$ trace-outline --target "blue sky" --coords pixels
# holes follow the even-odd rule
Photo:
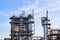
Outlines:
[[[33,8],[34,10],[34,16],[35,20],[34,18],[35,22],[35,35],[43,36],[43,27],[41,25],[41,17],[45,16],[47,8],[49,12],[49,18],[51,21],[51,28],[57,29],[55,28],[60,28],[59,25],[60,27],[60,21],[59,23],[60,19],[59,16],[60,18],[60,0],[0,0],[0,39],[2,39],[6,37],[9,37],[10,31],[10,22],[9,24],[10,20],[9,17],[10,17],[14,14],[17,16],[21,14],[22,10],[25,10],[26,15],[27,14],[32,13]]]

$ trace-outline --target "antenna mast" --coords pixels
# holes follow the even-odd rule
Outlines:
[[[48,20],[48,7],[45,9],[47,9],[46,12],[46,16]]]
[[[46,16],[48,19],[48,9],[46,12]]]

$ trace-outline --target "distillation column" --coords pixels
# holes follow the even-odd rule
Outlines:
[[[48,10],[46,13],[46,17],[42,17],[41,20],[42,25],[44,30],[44,40],[48,40],[48,28],[50,25],[49,21],[50,21],[48,18]]]

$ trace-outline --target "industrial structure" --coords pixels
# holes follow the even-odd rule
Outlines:
[[[22,15],[21,15],[18,17],[17,18],[14,14],[11,18],[10,16],[11,22],[10,21],[11,25],[11,40],[32,40],[32,34],[33,36],[32,30],[33,32],[32,28],[34,24],[34,20],[33,13],[28,15],[29,16],[25,16],[24,10],[22,13]]]
[[[33,31],[32,27],[34,27],[34,35],[35,33],[34,19],[34,12],[33,10],[32,14],[27,14],[29,15],[25,16],[25,11],[23,11],[21,15],[17,17],[18,16],[12,15],[14,16],[10,17],[11,23],[10,21],[11,27],[11,36],[10,34],[11,38],[6,38],[3,40],[60,40],[60,29],[51,29],[50,25],[51,27],[50,19],[48,17],[48,9],[46,12],[46,16],[41,18],[41,23],[43,27],[44,35],[44,37],[38,36],[33,36]]]
[[[60,40],[60,29],[51,29],[50,34],[49,36],[48,34],[48,40]]]
[[[48,18],[48,9],[46,12],[46,17],[42,17],[41,19],[41,23],[43,27],[44,31],[44,40],[48,40],[48,36],[50,29],[50,24],[51,26],[50,21]]]
[[[44,31],[44,35],[43,40],[60,40],[60,29],[53,29],[49,26],[51,25],[49,18],[48,20],[48,11],[46,11],[46,17],[42,17],[41,19],[41,23],[43,27]]]

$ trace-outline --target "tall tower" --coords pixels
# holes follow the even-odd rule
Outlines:
[[[24,14],[24,10],[22,13],[22,15],[21,15],[18,17],[17,18],[14,14],[14,16],[10,17],[11,21],[10,24],[11,22],[11,40],[32,40],[32,34],[33,36],[32,30],[33,32],[32,28],[34,24],[34,19],[33,14],[30,14],[26,16]]]
[[[20,18],[15,16],[15,15],[11,17],[10,16],[11,22],[10,21],[11,25],[11,40],[19,40],[19,32],[20,22]]]
[[[41,19],[41,23],[43,27],[44,31],[44,40],[48,40],[48,32],[50,27],[48,27],[52,24],[50,24],[50,20],[48,18],[48,9],[46,12],[46,17],[42,17]]]

